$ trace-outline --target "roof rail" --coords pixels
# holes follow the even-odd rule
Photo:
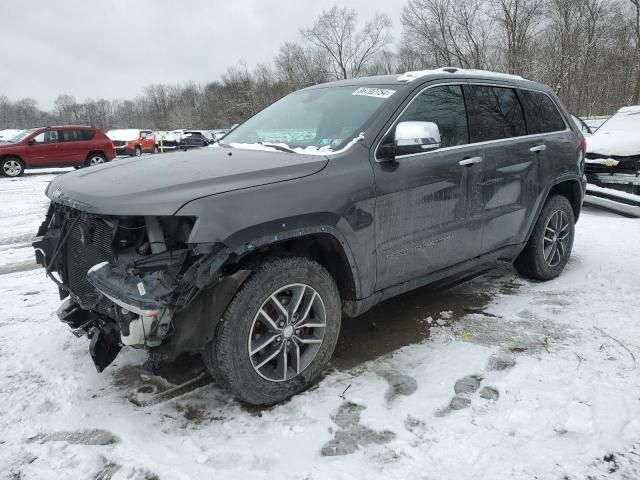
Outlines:
[[[524,80],[524,78],[520,76],[496,72],[473,69],[465,69],[454,67],[442,67],[442,68],[426,70],[405,72],[405,73],[397,77],[397,80],[401,82],[410,82],[418,78],[429,75],[433,75],[445,73],[454,74],[458,74],[468,76],[482,76],[515,80]]]

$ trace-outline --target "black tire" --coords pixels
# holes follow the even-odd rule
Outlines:
[[[142,154],[142,150],[140,146],[136,146],[134,150],[134,156],[136,157],[140,157]]]
[[[575,219],[572,207],[568,199],[561,195],[554,195],[548,199],[544,206],[526,246],[515,261],[514,265],[518,272],[528,278],[545,281],[555,278],[560,275],[569,260],[573,244],[575,232]],[[550,222],[556,223],[558,217],[563,225],[566,218],[566,228],[559,227],[563,230],[559,235],[551,233],[556,229]],[[549,262],[548,257],[553,251],[554,245],[557,250],[558,254],[553,256]],[[545,238],[545,234],[554,238]]]
[[[105,163],[107,162],[106,158],[103,154],[99,153],[90,153],[85,161],[85,166],[90,167],[88,166],[93,166]]]
[[[218,327],[216,337],[204,348],[203,357],[206,365],[216,380],[244,402],[255,405],[267,405],[280,402],[304,390],[313,384],[328,364],[337,343],[341,321],[341,300],[334,280],[326,269],[314,261],[300,257],[270,258],[256,268],[231,301]],[[301,352],[297,358],[298,365],[303,365],[298,374],[292,363],[285,363],[284,378],[277,380],[271,380],[263,375],[265,370],[259,373],[259,367],[254,368],[254,360],[259,357],[250,353],[251,341],[261,343],[261,335],[251,337],[253,325],[260,327],[260,322],[256,323],[260,311],[267,307],[270,297],[284,287],[304,285],[302,292],[311,293],[311,300],[302,293],[298,304],[312,305],[313,320],[303,313],[302,324],[316,321],[316,304],[324,313],[325,320],[321,341],[316,350],[301,350],[312,346],[297,343],[300,330],[288,331],[293,337],[282,336],[280,350],[274,360],[278,366],[271,371],[276,372],[285,361],[280,358],[283,353],[286,358],[287,347],[291,355]],[[278,340],[275,339],[259,352],[266,352],[260,361],[278,348]],[[285,308],[296,310],[289,304],[284,304]],[[299,318],[296,314],[292,319],[292,324]],[[273,335],[272,331],[263,335]]]
[[[157,144],[155,147],[154,145],[153,153],[155,154],[159,153],[159,150]]]
[[[18,157],[8,156],[0,159],[0,175],[11,178],[15,178],[19,177],[23,175],[25,170],[24,163]]]

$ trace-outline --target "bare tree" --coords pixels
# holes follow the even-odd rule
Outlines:
[[[293,89],[298,89],[330,80],[329,58],[326,51],[316,48],[309,47],[305,48],[298,43],[288,42],[281,47],[279,52],[274,61],[280,80],[286,83]]]
[[[498,23],[505,43],[506,67],[507,73],[525,75],[529,73],[532,64],[530,47],[535,34],[536,20],[543,12],[543,0],[492,0],[494,11],[494,17]]]
[[[632,99],[632,103],[636,104],[640,104],[640,0],[629,0],[633,6],[632,17],[632,28],[634,35],[635,63],[636,76],[635,83],[635,87]]]
[[[491,25],[490,19],[485,12],[485,2],[481,0],[469,0],[465,2],[459,2],[452,0],[409,0],[401,15],[401,22],[404,27],[405,41],[415,51],[425,51],[430,58],[427,62],[434,66],[455,66],[465,68],[483,69],[487,66],[488,43]]]
[[[301,33],[306,40],[328,54],[335,72],[335,77],[345,79],[357,76],[366,68],[373,59],[391,40],[390,32],[391,21],[386,15],[378,13],[359,30],[356,25],[357,15],[354,9],[339,8],[335,7],[322,13],[311,28],[301,30]]]

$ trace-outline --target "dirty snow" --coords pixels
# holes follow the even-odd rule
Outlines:
[[[488,304],[463,310],[454,304],[417,321],[430,337],[347,369],[328,371],[320,385],[274,408],[260,410],[243,406],[211,382],[177,397],[148,406],[138,406],[130,400],[138,384],[135,366],[145,359],[141,351],[127,350],[102,374],[96,373],[89,356],[87,339],[76,339],[53,313],[59,302],[54,285],[33,264],[29,243],[48,204],[42,192],[53,174],[40,173],[13,180],[0,179],[0,278],[4,299],[0,320],[0,478],[23,479],[93,478],[98,479],[375,479],[640,479],[640,296],[638,251],[634,240],[640,239],[640,222],[593,210],[585,211],[578,226],[574,256],[561,278],[547,283],[526,282],[506,266],[454,288],[462,293],[489,295]],[[424,289],[396,302],[398,319],[411,314],[429,294]],[[357,346],[376,332],[372,329],[348,340]]]

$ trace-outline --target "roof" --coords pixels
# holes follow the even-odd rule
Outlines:
[[[317,85],[309,88],[321,88],[327,86],[346,86],[369,85],[395,85],[399,87],[403,85],[409,85],[416,80],[425,79],[454,78],[467,78],[480,79],[494,81],[508,81],[513,84],[520,86],[529,86],[536,85],[542,89],[543,85],[526,79],[520,76],[490,71],[449,67],[445,67],[435,69],[406,72],[402,74],[361,77],[335,81]]]
[[[57,128],[61,129],[74,128],[95,128],[95,127],[87,125],[53,125],[55,126],[41,127],[39,128]]]

